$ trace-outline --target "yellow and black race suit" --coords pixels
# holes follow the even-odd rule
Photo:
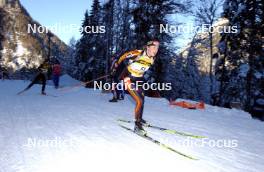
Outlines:
[[[144,97],[145,97],[143,89],[139,87],[139,88],[135,89],[134,85],[130,83],[134,83],[139,80],[144,80],[144,73],[149,70],[149,69],[154,62],[153,58],[147,56],[146,53],[141,50],[135,50],[126,53],[120,57],[118,61],[118,65],[123,67],[123,69],[120,75],[122,77],[119,77],[120,79],[124,79],[127,90],[132,97],[136,103],[135,112],[135,120],[137,121],[141,121],[142,119],[143,112],[144,106]]]
[[[144,54],[146,53],[141,50],[134,50],[126,53],[120,57],[117,64],[122,68],[122,71],[119,70],[119,75],[121,75],[121,79],[128,75],[133,77],[136,78],[142,78],[145,72],[153,65],[154,61],[154,59]],[[125,74],[124,72],[125,70]],[[121,73],[123,74],[120,74]]]
[[[143,77],[144,73],[149,69],[152,64],[153,66],[154,61],[153,58],[151,58],[145,55],[142,55],[138,56],[135,60],[134,59],[132,63],[128,65],[127,69],[131,76],[138,78],[139,77]]]

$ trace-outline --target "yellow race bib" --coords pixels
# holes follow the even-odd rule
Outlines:
[[[137,77],[143,77],[144,74],[150,67],[154,62],[153,58],[151,58],[145,55],[143,55],[138,57],[137,57],[133,63],[132,63],[128,66],[128,70],[132,76]]]

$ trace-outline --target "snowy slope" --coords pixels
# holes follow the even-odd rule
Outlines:
[[[165,127],[204,136],[213,141],[221,139],[226,141],[226,147],[219,148],[207,145],[201,146],[189,146],[181,142],[200,142],[196,139],[189,139],[185,137],[162,133],[153,129],[147,129],[151,136],[165,143],[182,152],[200,159],[196,161],[187,159],[137,136],[117,126],[116,118],[132,119],[133,101],[127,96],[125,101],[114,104],[108,102],[112,95],[82,88],[72,90],[68,92],[64,92],[54,89],[49,85],[46,92],[59,97],[40,96],[40,86],[36,86],[21,96],[15,95],[29,83],[22,81],[0,81],[0,172],[71,172],[106,171],[169,171],[221,172],[261,172],[264,168],[263,159],[264,148],[264,126],[262,122],[250,118],[249,114],[242,111],[225,109],[207,106],[206,110],[192,110],[170,107],[164,99],[146,99],[144,118],[154,124]],[[234,143],[238,143],[236,147],[232,147]],[[232,144],[227,142],[231,140]]]

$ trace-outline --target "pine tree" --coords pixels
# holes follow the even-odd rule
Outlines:
[[[88,26],[90,26],[90,19],[88,11],[86,11],[84,17],[84,19],[82,25],[82,30],[81,35],[82,35],[81,39],[77,42],[76,47],[76,62],[77,64],[81,62],[87,62],[88,58],[88,53],[89,45],[87,44],[88,34],[89,33],[85,32],[85,28]]]
[[[208,26],[208,34],[209,38],[208,39],[210,51],[210,63],[209,67],[210,85],[210,95],[213,94],[214,86],[215,85],[213,75],[213,53],[214,55],[213,48],[213,35],[214,31],[212,26],[219,17],[220,16],[219,12],[221,7],[222,7],[222,1],[220,0],[200,0],[197,2],[199,3],[194,5],[198,6],[196,8],[195,14],[197,23],[200,25],[205,24]]]
[[[111,57],[117,57],[121,55],[123,53],[127,51],[135,48],[131,40],[134,31],[132,30],[131,30],[130,26],[132,22],[132,17],[130,13],[130,0],[126,1],[122,0],[109,0],[108,2],[104,4],[103,9],[103,22],[106,27],[106,33],[104,36],[103,42],[102,43],[106,49],[104,48],[105,55],[106,59],[106,66],[105,68],[106,74],[109,70],[109,66],[111,62],[110,61]]]
[[[76,69],[75,63],[75,59],[76,55],[75,56],[76,50],[76,44],[77,42],[75,38],[73,36],[69,41],[68,45],[69,47],[67,55],[68,53],[68,59],[66,61],[66,65],[65,63],[66,69],[68,74],[72,74]]]
[[[103,18],[102,9],[98,0],[94,0],[92,6],[90,16],[87,10],[85,13],[85,16],[82,25],[83,30],[81,34],[82,34],[82,36],[76,45],[76,60],[77,70],[75,71],[75,75],[77,75],[77,78],[85,81],[97,78],[105,74],[105,64],[106,66],[105,57],[105,53],[104,48],[105,44],[103,42],[104,37],[101,33],[101,27]]]
[[[5,33],[3,31],[4,28],[2,28],[3,24],[1,23],[5,22],[3,20],[4,15],[3,17],[3,12],[1,8],[0,11],[0,61],[2,59],[2,55],[1,50],[3,49],[2,44],[2,43],[4,39],[4,35],[1,33]]]
[[[96,26],[100,23],[100,16],[101,18],[100,13],[101,8],[99,0],[93,0],[92,8],[90,17],[91,19],[91,25]]]
[[[137,44],[138,48],[140,48],[149,40],[153,38],[155,38],[159,39],[162,43],[162,50],[164,55],[168,53],[169,47],[163,45],[169,45],[173,39],[172,36],[165,32],[160,33],[160,25],[164,25],[169,24],[167,17],[167,15],[172,14],[180,13],[185,11],[185,6],[182,4],[176,3],[172,0],[159,0],[155,1],[151,0],[139,0],[141,1],[136,1],[136,5],[132,11],[133,18],[133,22],[135,25],[135,38],[134,42]]]
[[[106,27],[106,34],[104,35],[103,44],[105,45],[106,49],[104,52],[104,57],[105,55],[106,59],[105,73],[108,73],[109,71],[110,66],[111,62],[110,60],[113,54],[113,37],[114,15],[114,0],[109,0],[105,5],[104,3],[103,10],[103,23]]]
[[[222,75],[223,82],[221,92],[221,99],[222,105],[233,101],[237,101],[241,102],[244,108],[249,111],[251,110],[256,95],[263,94],[263,89],[260,84],[264,78],[263,70],[264,66],[263,41],[264,34],[263,33],[263,2],[259,0],[252,1],[242,0],[238,0],[234,1],[226,0],[224,6],[224,17],[228,18],[231,26],[237,26],[238,32],[234,34],[224,34],[221,43],[226,48],[221,53],[223,57],[223,64],[221,69],[223,74]]]
[[[133,37],[132,42],[137,48],[141,48],[151,39],[158,39],[160,42],[160,49],[158,54],[158,58],[155,63],[156,63],[155,68],[156,82],[171,82],[174,86],[173,77],[176,78],[172,72],[175,71],[175,65],[173,65],[177,57],[174,52],[175,52],[175,47],[172,46],[173,37],[167,32],[160,32],[160,25],[166,26],[166,24],[170,24],[167,18],[169,14],[183,13],[187,11],[185,5],[180,3],[176,3],[175,1],[171,0],[155,0],[157,1],[149,0],[135,0],[134,3],[135,4],[132,8],[131,13],[133,17],[133,22],[135,29]],[[172,95],[166,92],[161,94]],[[174,90],[170,92],[176,92]]]
[[[200,82],[205,78],[202,78],[198,69],[198,62],[197,56],[201,53],[196,47],[196,45],[198,42],[195,38],[197,34],[197,32],[193,37],[192,42],[191,42],[185,62],[183,62],[184,66],[184,68],[183,72],[185,76],[184,77],[183,86],[184,84],[184,90],[185,94],[182,96],[184,96],[189,99],[198,100],[207,100],[206,97],[208,95],[205,95],[206,91],[203,89],[207,87],[202,87],[202,83],[204,83],[205,82]]]
[[[132,48],[134,46],[129,42],[131,42],[132,36],[132,31],[130,27],[130,25],[132,22],[132,16],[130,14],[130,0],[126,0],[124,4],[124,7],[122,11],[122,22],[123,24],[121,30],[122,30],[121,34],[122,33],[120,38],[121,42],[120,49],[124,51],[124,50],[128,50]]]
[[[91,46],[89,50],[90,59],[89,64],[89,68],[92,69],[92,78],[94,79],[99,77],[105,74],[105,64],[104,51],[101,51],[104,49],[104,45],[102,44],[103,38],[103,34],[100,33],[98,27],[100,27],[102,23],[102,9],[98,0],[94,0],[92,5],[91,16],[90,14],[91,22],[91,26],[92,26],[97,29],[95,31],[99,33],[94,33],[89,35],[89,43]]]

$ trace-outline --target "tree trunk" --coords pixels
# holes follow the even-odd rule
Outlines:
[[[212,65],[213,61],[213,31],[211,32],[209,32],[210,46],[210,67],[209,71],[210,83],[210,96],[212,95],[213,89],[213,83],[214,85],[213,80],[212,68],[213,64]]]

